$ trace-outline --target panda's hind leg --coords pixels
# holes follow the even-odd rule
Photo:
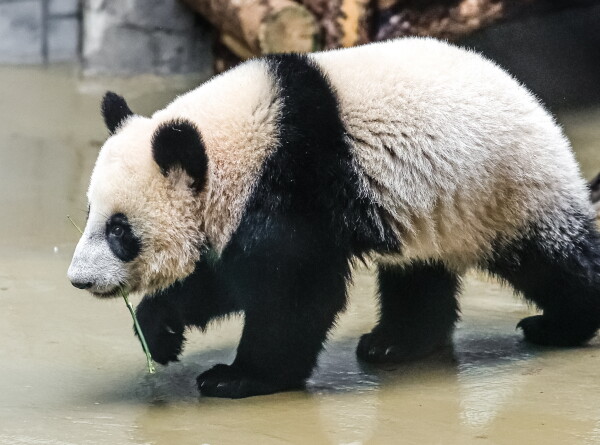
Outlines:
[[[488,270],[510,283],[516,290],[543,310],[542,314],[525,318],[519,322],[518,326],[523,332],[526,340],[536,344],[558,346],[577,346],[591,339],[600,327],[600,236],[594,222],[581,215],[569,217],[569,225],[552,229],[545,228],[528,231],[529,235],[506,245],[497,251],[486,265]]]
[[[449,344],[454,326],[459,317],[459,307],[456,299],[460,286],[460,278],[440,262],[418,262],[405,265],[380,265],[378,271],[378,281],[380,304],[380,317],[378,323],[371,333],[362,336],[357,348],[357,356],[364,361],[374,363],[398,363],[416,360],[429,355],[445,347]]]

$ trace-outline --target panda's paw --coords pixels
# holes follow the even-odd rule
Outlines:
[[[594,327],[588,328],[583,322],[576,325],[560,324],[554,323],[545,316],[539,315],[523,318],[517,325],[523,332],[526,341],[539,345],[548,346],[578,346],[584,343],[594,335],[595,331]]]
[[[202,396],[211,397],[232,398],[234,399],[260,395],[266,395],[286,390],[293,389],[291,385],[286,385],[270,383],[245,374],[243,371],[235,367],[222,364],[219,364],[197,376],[197,386]]]
[[[358,358],[364,362],[373,363],[395,363],[408,361],[411,354],[400,344],[396,344],[394,339],[384,337],[375,333],[363,334],[359,341],[356,352]]]
[[[163,324],[153,329],[147,330],[142,329],[148,345],[153,360],[162,365],[166,365],[170,362],[178,361],[185,342],[185,337],[183,333],[183,328],[173,327],[167,324]]]
[[[405,363],[421,359],[449,347],[449,341],[445,338],[437,340],[428,339],[424,341],[398,335],[391,335],[381,331],[375,330],[372,333],[362,335],[358,344],[356,352],[358,358],[364,362],[377,364],[394,363]]]
[[[182,323],[174,317],[169,317],[167,313],[144,303],[144,300],[138,307],[136,313],[142,332],[145,338],[153,360],[160,364],[165,365],[171,362],[178,361],[178,358],[182,351],[185,342],[184,327]]]

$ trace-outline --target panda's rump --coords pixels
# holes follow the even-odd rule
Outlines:
[[[495,240],[510,237],[526,228],[533,221],[554,220],[571,205],[585,207],[585,189],[568,143],[557,126],[532,95],[501,69],[478,55],[429,39],[403,39],[398,41],[371,45],[354,50],[325,53],[315,56],[337,93],[349,143],[365,190],[385,211],[390,223],[401,240],[403,260],[441,258],[470,265],[488,251]],[[362,60],[365,69],[356,69],[356,60]]]

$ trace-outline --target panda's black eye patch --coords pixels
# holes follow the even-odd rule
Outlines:
[[[120,212],[111,216],[106,225],[106,239],[113,253],[121,260],[125,262],[131,261],[137,257],[141,249],[141,240],[134,234],[131,226],[126,216]]]

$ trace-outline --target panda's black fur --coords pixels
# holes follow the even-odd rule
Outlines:
[[[266,161],[238,227],[218,259],[206,253],[191,276],[144,300],[136,310],[155,360],[163,364],[178,359],[187,325],[204,328],[211,319],[235,312],[245,313],[245,326],[233,365],[218,365],[198,377],[198,388],[203,395],[238,398],[301,387],[312,371],[329,330],[346,303],[346,290],[352,259],[373,253],[400,252],[403,246],[388,224],[385,212],[361,192],[335,92],[319,68],[305,55],[274,55],[267,58],[272,75],[277,79],[283,104],[278,128],[280,144]],[[574,234],[565,226],[563,236],[571,237],[571,249],[556,251],[541,243],[535,227],[511,243],[499,242],[494,254],[478,266],[503,279],[544,310],[544,315],[526,318],[519,324],[528,340],[539,344],[578,345],[594,336],[600,324],[600,244],[596,227],[589,217],[572,210],[571,221],[579,221],[584,229]],[[408,265],[380,264],[378,278],[381,306],[380,321],[371,333],[361,337],[357,352],[360,359],[372,362],[403,361],[418,358],[446,345],[460,313],[456,299],[461,279],[440,261],[414,261]],[[164,155],[173,128],[167,125],[157,130],[153,148],[155,159],[164,173],[177,164],[189,170],[187,150],[180,150],[178,159]],[[191,176],[202,184],[202,170],[195,170]],[[202,141],[189,138],[191,145]]]
[[[107,92],[103,98],[101,106],[101,111],[106,125],[110,133],[114,134],[119,127],[128,117],[133,116],[133,113],[127,104],[124,98],[112,92]]]
[[[186,172],[194,181],[192,187],[198,191],[202,189],[206,182],[208,166],[208,160],[200,133],[194,124],[188,121],[182,119],[165,122],[159,127],[154,134],[152,140],[152,150],[154,159],[159,166],[163,175],[168,175],[173,169],[180,168]]]
[[[493,256],[481,265],[487,271],[511,284],[515,290],[523,295],[543,311],[543,315],[527,317],[519,322],[518,327],[522,329],[526,339],[532,343],[551,346],[577,346],[593,338],[600,325],[600,238],[595,221],[573,210],[572,218],[583,222],[582,230],[574,234],[568,226],[560,228],[563,233],[571,233],[571,245],[552,248],[539,242],[539,233],[545,229],[541,227],[533,227],[529,233],[507,245],[495,249]]]
[[[309,377],[326,336],[337,315],[346,303],[346,287],[352,258],[375,250],[383,252],[399,248],[399,244],[384,219],[381,210],[361,195],[334,92],[318,68],[301,55],[269,56],[269,65],[278,82],[283,103],[278,130],[282,143],[267,161],[238,228],[214,268],[215,277],[207,278],[210,268],[199,263],[194,278],[188,278],[183,285],[176,285],[142,304],[138,312],[144,321],[150,312],[156,313],[156,304],[181,306],[181,295],[190,295],[183,299],[193,306],[182,311],[187,314],[206,313],[207,283],[220,281],[227,290],[214,299],[219,301],[219,309],[214,316],[237,310],[245,312],[245,326],[235,362],[230,368],[217,368],[226,374],[232,385],[222,385],[221,374],[213,371],[199,378],[200,391],[206,395],[238,397],[298,387]],[[153,353],[158,361],[165,362],[173,357],[172,351],[160,351],[153,345]],[[177,325],[180,333],[186,324],[204,325],[212,316],[197,323],[169,320],[168,325]],[[155,159],[164,171],[165,166],[155,147]],[[195,295],[192,283],[198,283],[202,290]],[[230,300],[229,311],[222,310]]]

